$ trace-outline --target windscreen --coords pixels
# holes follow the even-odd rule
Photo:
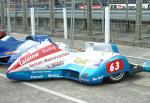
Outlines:
[[[87,42],[85,45],[85,50],[88,51],[90,50],[97,51],[112,52],[114,52],[118,53],[118,50],[116,45],[114,44],[101,43],[93,42]]]

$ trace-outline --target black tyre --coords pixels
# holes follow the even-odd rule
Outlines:
[[[106,81],[110,82],[111,83],[115,83],[119,82],[123,80],[126,74],[125,72],[119,72],[121,73],[114,74],[107,78],[106,77]]]
[[[7,63],[10,57],[3,57],[5,58],[0,58],[0,62],[3,63]]]

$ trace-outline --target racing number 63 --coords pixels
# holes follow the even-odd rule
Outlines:
[[[114,70],[118,70],[120,66],[120,62],[114,62],[116,63],[112,63],[110,66],[110,71],[113,72]]]
[[[119,59],[120,60],[115,60],[106,64],[107,71],[109,74],[115,72],[119,70],[122,70],[123,68],[123,61]]]

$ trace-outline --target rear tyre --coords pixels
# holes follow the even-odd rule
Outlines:
[[[106,81],[110,82],[111,83],[117,83],[123,80],[125,76],[125,72],[119,72],[121,73],[114,74],[107,78],[106,77]]]

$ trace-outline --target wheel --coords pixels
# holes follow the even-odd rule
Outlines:
[[[5,58],[0,58],[0,62],[3,63],[7,63],[9,59],[9,57],[3,57]]]
[[[106,81],[110,82],[111,83],[115,83],[119,82],[123,80],[125,76],[125,72],[119,72],[121,73],[114,74],[107,78],[106,77]]]
[[[28,36],[27,35],[26,40],[33,40],[33,36]]]

